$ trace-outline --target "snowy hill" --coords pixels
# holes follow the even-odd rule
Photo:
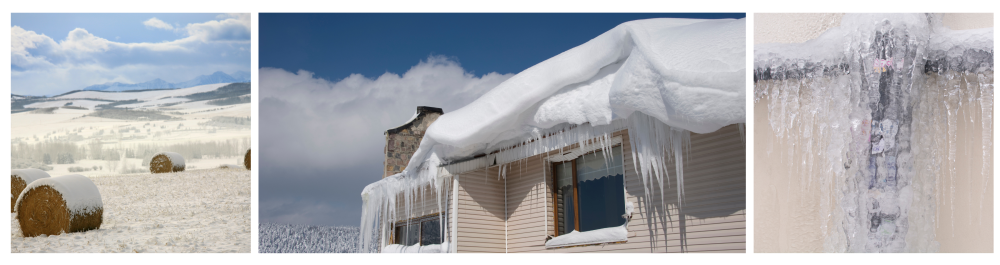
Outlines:
[[[173,106],[178,104],[200,102],[204,105],[220,106],[246,103],[250,102],[250,83],[217,83],[178,89],[165,89],[122,91],[93,91],[79,90],[52,97],[38,97],[15,95],[11,95],[12,113],[16,113],[44,108],[73,107],[81,107],[90,110],[116,108],[139,109],[155,110],[161,107]]]
[[[243,71],[236,71],[233,75],[229,75],[220,71],[207,75],[202,75],[190,80],[176,83],[170,83],[159,78],[146,82],[134,84],[123,83],[117,82],[101,84],[89,86],[83,89],[89,91],[123,91],[138,90],[161,89],[186,88],[201,85],[221,83],[229,83],[250,82],[250,73]]]

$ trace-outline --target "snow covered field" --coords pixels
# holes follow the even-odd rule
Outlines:
[[[209,101],[249,96],[249,84],[214,84],[181,89],[128,92],[79,91],[59,96],[59,100],[39,97],[28,99],[12,95],[12,105],[24,104],[25,108],[11,114],[11,168],[39,168],[54,176],[79,173],[87,177],[148,172],[147,164],[153,154],[164,151],[176,152],[183,155],[189,170],[217,168],[225,164],[242,164],[243,156],[250,145],[250,103],[211,105]],[[123,99],[136,101],[114,101]],[[52,109],[31,109],[45,107]],[[95,109],[98,104],[104,105]]]
[[[250,252],[251,213],[250,206],[251,190],[250,171],[243,169],[207,169],[163,174],[134,174],[91,177],[100,190],[104,206],[103,221],[100,229],[85,232],[69,233],[56,236],[22,237],[15,214],[11,215],[11,253],[34,252],[183,252]]]
[[[259,226],[259,253],[358,253],[357,244],[359,236],[360,227],[316,226],[310,226],[262,223]]]

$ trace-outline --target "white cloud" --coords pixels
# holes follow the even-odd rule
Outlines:
[[[48,36],[24,29],[16,25],[11,27],[11,84],[13,93],[35,95],[50,95],[83,88],[90,85],[111,82],[143,82],[158,78],[173,82],[185,81],[196,76],[218,71],[231,72],[239,70],[246,71],[249,64],[249,15],[225,15],[224,19],[191,24],[180,30],[191,34],[183,38],[171,41],[154,43],[126,43],[109,40],[93,34],[82,28],[77,28],[69,32],[64,39],[58,41]],[[154,18],[143,23],[150,27],[162,28],[169,25],[158,19]],[[141,69],[146,72],[134,70]]]
[[[260,205],[260,222],[357,226],[361,203],[360,191],[368,184],[381,178],[385,130],[401,125],[410,118],[418,106],[440,107],[447,113],[467,104],[514,75],[493,73],[477,76],[468,73],[457,63],[444,57],[431,57],[414,66],[402,75],[387,73],[372,79],[356,73],[337,82],[314,77],[314,73],[304,70],[293,72],[272,68],[259,68],[260,99],[260,128],[261,184]]]
[[[202,23],[196,23],[188,24],[185,28],[189,36],[205,41],[232,41],[249,42],[250,38],[250,18],[249,14],[226,14],[224,19],[210,21]]]
[[[303,70],[293,73],[281,69],[263,68],[259,70],[261,101],[261,123],[269,125],[261,127],[262,143],[269,146],[261,158],[270,161],[274,165],[292,165],[310,167],[329,167],[346,166],[362,162],[382,159],[383,131],[401,125],[412,116],[417,106],[430,106],[443,108],[447,113],[467,104],[513,75],[493,73],[477,76],[468,73],[457,63],[442,57],[431,57],[410,69],[402,75],[386,73],[374,79],[355,74],[335,82],[313,77],[313,73]]]
[[[143,22],[143,23],[147,28],[151,28],[167,30],[172,30],[175,28],[174,27],[167,23],[154,17],[150,19]]]

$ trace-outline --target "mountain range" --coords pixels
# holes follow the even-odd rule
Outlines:
[[[126,91],[131,90],[162,89],[186,88],[200,85],[222,83],[229,83],[250,82],[251,73],[243,71],[238,71],[230,75],[220,71],[207,75],[202,75],[190,80],[176,83],[170,83],[159,78],[146,82],[134,84],[115,82],[88,86],[82,90],[107,91]]]

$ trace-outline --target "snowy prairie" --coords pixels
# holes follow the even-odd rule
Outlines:
[[[78,91],[52,98],[37,97],[23,100],[18,96],[12,96],[12,104],[24,104],[23,108],[11,114],[11,161],[13,169],[30,168],[43,169],[53,176],[80,174],[88,177],[148,172],[147,164],[152,155],[164,151],[176,152],[183,155],[188,165],[188,170],[217,168],[226,164],[242,165],[245,152],[250,146],[250,122],[251,104],[233,99],[249,97],[249,84],[212,84],[180,89],[126,92]],[[212,102],[229,99],[226,103]]]
[[[250,253],[251,209],[251,193],[250,171],[243,169],[207,169],[163,174],[132,174],[90,177],[100,191],[104,205],[103,220],[100,229],[52,236],[23,238],[14,212],[11,216],[11,253],[62,252],[96,252],[135,253],[156,252],[235,252]]]
[[[360,227],[290,225],[269,223],[260,223],[259,228],[259,253],[358,253],[358,242],[360,231]]]

